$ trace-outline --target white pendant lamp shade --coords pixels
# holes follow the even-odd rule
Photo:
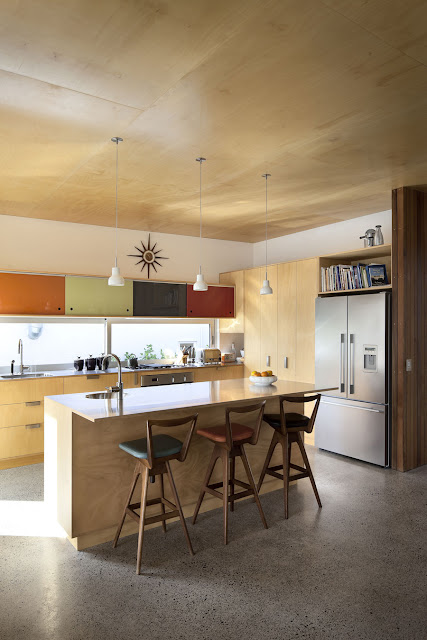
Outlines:
[[[267,266],[267,243],[268,239],[267,226],[268,204],[268,197],[267,186],[268,178],[272,175],[267,173],[262,175],[263,178],[265,178],[266,191],[265,192],[266,203],[265,208],[266,206],[265,213],[265,278],[263,282],[263,285],[260,290],[260,295],[269,295],[273,293],[273,291],[271,287],[268,279]]]
[[[124,286],[124,279],[120,274],[120,269],[116,266],[112,268],[112,274],[109,279],[108,281],[108,285],[111,286]]]
[[[273,291],[269,283],[269,281],[270,280],[266,279],[263,281],[263,285],[261,289],[260,290],[260,294],[263,295],[268,295],[273,293]]]
[[[197,276],[196,281],[193,286],[193,290],[196,291],[204,291],[208,290],[208,286],[205,281],[202,273],[198,273]]]
[[[108,286],[125,286],[124,278],[120,274],[120,270],[117,263],[117,256],[118,250],[117,246],[118,230],[118,148],[119,142],[123,142],[123,139],[119,137],[114,137],[110,140],[116,144],[116,184],[115,207],[116,211],[115,248],[115,266],[112,267],[112,274],[108,281]]]
[[[202,272],[202,265],[201,267],[202,259],[202,164],[207,158],[200,157],[195,160],[200,163],[200,251],[199,272],[196,277],[196,281],[193,286],[193,290],[199,292],[208,290],[208,286],[205,281]]]

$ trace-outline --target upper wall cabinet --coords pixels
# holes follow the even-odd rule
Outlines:
[[[229,317],[220,320],[219,325],[221,333],[244,333],[244,270],[220,274],[220,281],[222,285],[235,285],[235,317]]]
[[[133,284],[133,316],[164,317],[185,317],[187,313],[187,288],[186,284],[134,281]]]
[[[61,276],[50,276],[26,274],[0,273],[0,314],[13,315],[63,315],[65,311],[65,278]]]
[[[66,314],[80,316],[133,316],[133,281],[126,281],[123,287],[108,286],[108,279],[104,278],[96,278],[67,276],[65,279],[65,292]]]
[[[193,290],[193,285],[187,285],[187,316],[192,317],[217,318],[234,317],[235,313],[234,308],[234,287],[218,286],[209,286],[207,291],[202,292]]]

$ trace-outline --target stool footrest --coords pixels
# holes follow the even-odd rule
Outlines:
[[[248,490],[250,489],[252,492],[252,489],[250,485],[249,484],[237,479],[234,479],[233,482],[236,485]]]
[[[139,514],[135,513],[135,511],[130,506],[126,508],[126,514],[133,518],[135,521],[139,523],[140,519],[140,518]],[[138,506],[139,508],[139,505]]]
[[[242,498],[250,496],[253,496],[254,494],[253,490],[250,488],[248,490],[233,494],[228,497],[228,502],[233,502]]]
[[[289,476],[289,481],[292,481],[304,478],[309,477],[309,473],[307,472],[301,472],[303,473],[293,474]]]
[[[290,468],[301,472],[306,472],[306,469],[303,467],[297,465],[293,463],[290,463]]]
[[[280,474],[275,471],[271,469],[267,469],[265,473],[274,477],[280,480],[283,480],[284,478],[283,474]]]
[[[153,516],[146,517],[144,521],[144,525],[150,524],[166,520],[175,517],[179,517],[179,513],[178,509],[173,510],[175,511],[168,512],[164,514],[161,514]]]
[[[223,494],[217,491],[213,488],[210,486],[205,486],[204,489],[205,492],[209,493],[215,497],[216,497],[222,500],[223,498]],[[219,483],[219,485],[220,487],[222,483]]]

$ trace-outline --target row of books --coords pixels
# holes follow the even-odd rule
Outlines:
[[[322,292],[348,290],[352,290],[386,285],[388,282],[386,268],[384,264],[367,264],[360,263],[357,265],[336,265],[321,268],[321,280]]]

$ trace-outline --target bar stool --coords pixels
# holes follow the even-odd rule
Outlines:
[[[137,459],[128,497],[123,512],[112,546],[116,547],[127,514],[138,522],[139,526],[136,573],[140,575],[144,529],[144,525],[162,521],[162,531],[166,531],[166,520],[179,516],[191,555],[195,555],[192,546],[170,465],[171,460],[182,462],[186,459],[187,453],[197,420],[197,413],[183,418],[170,420],[147,420],[147,437],[131,441],[120,443],[119,447]],[[180,426],[191,423],[184,442],[163,433],[152,436],[152,427],[168,428]],[[154,482],[156,475],[160,475],[160,487],[161,497],[148,500],[148,481]],[[175,504],[166,499],[164,495],[164,482],[163,475],[167,473]],[[132,497],[138,478],[141,474],[141,502],[131,504]],[[161,504],[161,514],[149,517],[145,517],[146,507],[155,504]],[[140,509],[140,514],[135,513],[135,509]],[[166,512],[165,507],[168,507],[171,511]]]
[[[234,502],[239,499],[253,495],[259,511],[264,528],[268,528],[259,498],[257,489],[244,447],[245,444],[257,445],[266,401],[248,406],[226,408],[225,417],[225,425],[201,428],[197,430],[197,434],[211,441],[215,444],[210,460],[205,478],[196,506],[192,521],[194,525],[205,494],[209,493],[223,501],[224,539],[224,544],[228,544],[228,503],[230,503],[230,510],[234,512]],[[258,410],[258,415],[254,429],[246,425],[230,421],[230,413],[236,413],[240,414],[253,412]],[[235,457],[241,457],[249,484],[235,478]],[[217,460],[222,459],[223,477],[222,482],[209,484],[210,479]],[[234,494],[234,485],[241,487],[245,490]],[[216,490],[222,486],[222,493]],[[229,486],[231,491],[229,496]]]
[[[285,518],[288,519],[288,498],[289,480],[297,480],[309,477],[319,508],[322,506],[301,435],[302,432],[311,433],[313,429],[320,401],[321,395],[317,394],[309,397],[285,395],[280,396],[280,414],[270,414],[264,415],[264,421],[274,429],[274,433],[258,483],[259,492],[266,474],[284,480],[284,510]],[[284,402],[297,403],[307,403],[315,401],[315,405],[311,417],[296,413],[284,413]],[[290,462],[291,452],[291,446],[295,441],[298,445],[305,465],[305,468]],[[276,444],[281,444],[282,449],[283,463],[269,468],[269,466]],[[289,474],[291,468],[300,472],[291,476]],[[284,475],[279,474],[280,469]]]

